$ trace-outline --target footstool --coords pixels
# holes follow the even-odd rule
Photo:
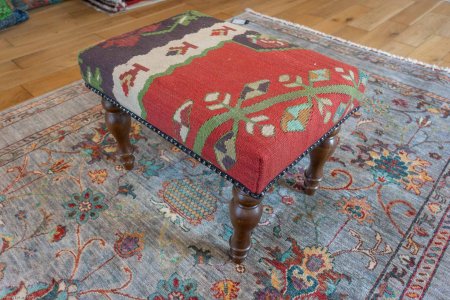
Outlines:
[[[80,53],[79,60],[82,75],[88,88],[102,96],[102,103],[105,110],[107,127],[117,141],[119,154],[126,170],[132,169],[134,164],[133,149],[129,139],[130,116],[234,184],[229,210],[234,232],[230,240],[230,254],[233,261],[240,263],[246,258],[251,245],[250,234],[259,222],[262,212],[261,202],[265,193],[276,180],[309,152],[311,163],[305,174],[304,192],[313,196],[322,178],[324,164],[337,146],[337,135],[340,124],[359,108],[358,101],[362,99],[367,76],[354,67],[279,39],[262,34],[234,24],[218,20],[196,11],[189,11],[174,17],[107,40]]]

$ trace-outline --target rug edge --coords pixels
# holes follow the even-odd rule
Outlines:
[[[345,43],[346,44],[362,49],[384,55],[393,58],[406,62],[435,70],[443,71],[450,73],[450,68],[427,63],[415,59],[402,56],[391,53],[386,51],[356,43],[345,39],[322,32],[314,29],[305,25],[300,24],[288,21],[280,18],[274,17],[260,13],[255,11],[250,8],[246,8],[245,12],[264,18],[268,19],[272,21],[276,21],[289,26],[300,29],[306,30],[315,34]]]
[[[69,83],[59,87],[53,90],[48,91],[43,94],[37,96],[33,96],[20,102],[7,107],[3,109],[0,109],[0,117],[1,117],[16,110],[22,106],[34,102],[41,100],[42,98],[47,97],[51,94],[55,92],[59,91],[63,89],[72,87],[83,82],[82,78]]]

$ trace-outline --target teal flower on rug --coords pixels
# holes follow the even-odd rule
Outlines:
[[[365,222],[369,223],[373,223],[373,216],[371,204],[367,201],[367,197],[343,197],[342,201],[337,204],[339,211],[347,216],[349,220],[352,219],[356,220],[360,225],[364,224]]]
[[[160,280],[157,286],[157,290],[158,291],[148,296],[148,300],[165,300],[174,299],[197,300],[201,300],[204,298],[197,294],[197,282],[191,279],[183,280],[175,271],[166,282],[166,280]]]
[[[420,188],[427,182],[433,181],[424,168],[430,166],[430,163],[419,158],[414,159],[410,159],[408,153],[402,150],[395,152],[391,152],[386,149],[381,149],[381,152],[369,151],[371,159],[365,163],[370,166],[370,171],[372,174],[375,181],[381,184],[387,184],[391,183],[400,185],[402,184],[406,190],[413,190],[418,196],[420,193]]]
[[[260,299],[269,299],[278,292],[282,296],[275,298],[292,299],[296,299],[302,297],[307,297],[324,299],[333,295],[340,280],[347,276],[337,272],[334,268],[333,258],[327,247],[316,246],[301,248],[293,238],[286,239],[291,243],[291,247],[284,252],[278,247],[272,248],[266,247],[271,257],[265,257],[260,260],[270,265],[270,273],[265,271],[253,274],[258,280],[257,282],[263,284],[264,288],[259,290],[254,293],[255,298]]]
[[[207,265],[211,259],[212,258],[211,251],[207,249],[203,249],[198,247],[194,245],[191,245],[187,247],[195,252],[191,254],[193,256],[195,261],[194,265],[206,264]]]
[[[105,195],[101,193],[95,193],[89,188],[81,193],[75,193],[71,195],[71,199],[63,204],[64,208],[67,210],[65,216],[70,219],[75,219],[80,225],[86,223],[89,219],[94,220],[98,218],[101,212],[107,209],[108,205],[104,201]]]
[[[386,155],[382,155],[377,158],[373,160],[374,165],[371,169],[374,179],[382,183],[394,183],[396,184],[400,182],[402,178],[408,176],[408,168],[405,162],[395,153],[389,153]]]
[[[159,172],[164,166],[164,164],[160,162],[158,162],[154,159],[150,160],[143,158],[138,161],[138,162],[143,168],[143,175],[145,178],[149,178],[153,176],[158,176]]]

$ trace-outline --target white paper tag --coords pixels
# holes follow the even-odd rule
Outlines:
[[[233,18],[231,21],[231,23],[239,25],[242,25],[249,24],[249,20],[246,20],[237,18]]]

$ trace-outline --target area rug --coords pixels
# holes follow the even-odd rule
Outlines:
[[[228,259],[228,240],[232,233],[228,215],[231,185],[139,124],[132,123],[132,142],[137,148],[135,170],[128,172],[123,169],[114,154],[116,144],[106,130],[99,98],[78,82],[0,113],[0,299],[350,299],[445,299],[450,293],[447,274],[450,270],[450,255],[447,249],[450,237],[449,180],[449,109],[450,71],[402,59],[356,45],[298,26],[249,11],[238,17],[250,21],[247,28],[267,33],[358,66],[371,76],[361,111],[347,121],[341,132],[339,147],[327,165],[321,189],[312,198],[301,193],[303,170],[308,162],[305,158],[272,188],[264,200],[263,217],[253,236],[253,247],[245,264],[235,265]],[[182,195],[178,202],[171,201],[173,193]]]
[[[163,1],[165,0],[83,0],[97,10],[104,12],[111,13],[115,13],[127,10],[130,10],[148,5]]]

